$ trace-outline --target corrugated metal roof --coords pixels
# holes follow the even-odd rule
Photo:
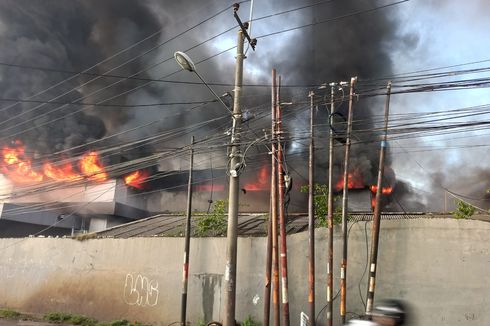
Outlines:
[[[181,215],[164,214],[160,214],[148,218],[125,224],[92,234],[82,236],[81,239],[88,238],[103,238],[107,237],[116,238],[146,237],[165,236],[184,236],[185,216]],[[241,236],[264,236],[267,232],[267,227],[268,213],[252,213],[250,214],[240,214],[238,224],[238,234]],[[388,220],[440,218],[453,218],[452,214],[434,213],[382,213],[382,220]],[[307,214],[292,214],[288,216],[287,229],[287,233],[291,234],[307,230],[308,224],[308,218]],[[364,213],[350,213],[350,220],[355,222],[372,220],[374,214],[368,212]],[[197,222],[203,215],[192,216],[192,229],[195,230]],[[482,215],[474,217],[483,220],[490,221],[490,215]]]

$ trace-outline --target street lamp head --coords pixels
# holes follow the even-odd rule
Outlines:
[[[174,57],[177,62],[183,69],[191,72],[195,72],[195,66],[193,62],[189,56],[183,52],[179,51],[178,51],[174,53]]]

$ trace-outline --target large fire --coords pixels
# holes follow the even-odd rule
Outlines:
[[[250,182],[245,184],[243,188],[247,191],[259,191],[268,190],[269,188],[269,179],[267,166],[263,165],[260,169],[258,173],[258,177],[256,181],[254,182]]]
[[[86,179],[97,182],[107,181],[109,177],[100,160],[98,153],[94,151],[89,152],[82,156],[78,161],[79,172],[77,172],[71,162],[61,163],[57,164],[46,160],[39,169],[33,167],[31,159],[26,155],[24,145],[19,141],[15,141],[12,146],[3,146],[2,151],[1,172],[11,181],[15,184],[22,184],[26,185],[39,183],[47,180],[51,180],[63,182],[71,182]],[[140,188],[143,182],[148,176],[148,171],[136,171],[124,177],[126,184],[133,187]]]
[[[355,169],[355,170],[349,172],[348,175],[348,189],[361,189],[365,188],[364,179],[359,169]],[[336,190],[339,191],[343,189],[343,176],[341,176],[335,186]]]
[[[46,176],[54,180],[59,181],[77,181],[83,179],[83,176],[75,172],[72,167],[71,163],[66,163],[59,166],[55,166],[52,162],[46,161],[43,166],[43,171]]]
[[[381,193],[384,195],[392,194],[390,193],[393,191],[392,187],[382,187],[381,189]],[[370,185],[370,189],[375,195],[377,191],[377,185],[372,185],[371,187]]]
[[[373,210],[375,209],[376,203],[376,193],[378,188],[377,185],[372,185],[371,184],[370,189],[372,193],[371,204]],[[386,196],[392,193],[393,189],[392,187],[382,187],[381,190],[381,194]]]
[[[98,182],[106,181],[108,178],[107,174],[99,160],[97,152],[92,151],[82,157],[79,163],[79,166],[82,173],[90,179],[94,181],[100,181]]]
[[[2,149],[3,164],[2,165],[2,173],[8,176],[14,183],[25,184],[34,183],[43,181],[44,175],[35,171],[32,168],[31,160],[26,157],[23,146],[13,147],[9,147],[7,146]]]
[[[142,189],[143,189],[143,185],[146,179],[149,175],[149,172],[145,170],[138,170],[124,177],[124,180],[126,184],[135,188]]]

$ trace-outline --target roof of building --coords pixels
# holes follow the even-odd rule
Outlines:
[[[184,236],[185,219],[185,215],[159,214],[147,218],[114,227],[101,231],[79,237],[80,239],[91,238],[107,238],[155,237]],[[267,227],[268,213],[250,213],[248,214],[240,214],[238,224],[238,234],[241,236],[263,236],[267,234]],[[418,219],[425,218],[454,218],[450,213],[405,213],[383,213],[381,217],[384,220]],[[291,214],[288,216],[287,229],[287,233],[291,234],[307,230],[308,224],[308,218],[307,214]],[[349,213],[349,221],[357,222],[362,221],[370,221],[373,217],[373,213],[368,212],[364,213]],[[197,215],[192,217],[192,229],[195,233],[198,220],[206,215]],[[490,215],[475,215],[475,219],[490,221]]]

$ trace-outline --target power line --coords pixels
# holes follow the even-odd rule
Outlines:
[[[170,60],[174,57],[170,57],[166,59],[141,70],[135,73],[109,85],[85,95],[77,99],[76,101],[80,101],[90,96],[92,96],[117,84],[131,77],[136,76],[158,65]],[[55,97],[51,100],[55,100],[69,94],[73,91],[90,83],[91,82],[101,78],[101,75],[95,78],[74,88],[69,91]],[[29,110],[25,111],[18,115],[10,118],[5,121],[1,122],[0,121],[0,125],[4,124],[10,121],[14,118],[18,118],[18,117],[31,112],[43,106],[44,104],[39,105]],[[201,45],[219,36],[224,34],[232,29],[232,28],[228,30],[220,33],[186,50],[188,51]],[[108,99],[102,101],[98,101],[97,104],[101,104],[107,101],[123,95],[128,92],[124,92],[119,94]],[[58,111],[66,106],[62,106],[43,114],[44,115]],[[112,71],[119,68],[129,62],[126,62],[118,66],[109,70],[108,72]],[[231,7],[230,6],[211,17],[213,18]],[[60,121],[60,117],[59,119],[52,120],[42,125],[49,124],[56,121]],[[82,111],[82,109],[71,113],[70,115],[72,115]],[[11,127],[7,128],[9,130],[23,123]],[[201,24],[197,24],[193,27],[199,26]],[[28,131],[32,130],[34,128],[30,128]],[[176,73],[172,73],[171,75]],[[148,84],[147,82],[145,86]]]
[[[369,9],[357,11],[353,13],[343,15],[328,19],[299,26],[279,31],[266,34],[256,37],[258,39],[267,37],[284,33],[300,29],[330,22],[359,15],[372,12],[389,7],[401,4],[411,0],[402,0],[400,1],[381,6],[376,7]]]
[[[5,102],[28,103],[56,104],[65,105],[83,106],[102,107],[130,108],[147,107],[166,106],[185,105],[204,104],[216,102],[218,101],[216,99],[184,102],[166,102],[156,103],[134,104],[125,105],[121,104],[101,104],[95,103],[73,102],[64,102],[52,101],[30,100],[19,99],[7,98],[0,98],[0,102]]]
[[[413,76],[409,76],[412,75],[420,73],[433,71],[446,69],[459,67],[464,66],[477,64],[490,62],[490,59],[485,59],[481,60],[452,65],[429,68],[407,72],[396,74],[390,76],[386,76],[373,79],[365,79],[363,80],[361,79],[360,83],[374,81],[384,81],[393,79],[399,77],[411,77]],[[449,74],[452,72],[445,72]],[[413,77],[418,77],[419,76],[415,76]]]
[[[56,84],[51,86],[46,89],[31,96],[28,99],[35,97],[42,94],[66,82],[71,80],[84,74],[88,74],[90,70],[128,51],[140,44],[158,35],[165,29],[161,29],[156,32],[135,43],[124,49],[119,51],[105,59],[90,67],[82,71],[83,72],[76,73],[72,76]],[[209,17],[178,34],[165,41],[137,56],[132,58],[128,61],[123,64],[124,65],[133,61],[162,46],[174,40],[193,29],[214,18],[232,7],[233,6],[227,6],[227,7],[219,11],[215,14]],[[112,68],[109,72],[121,67],[121,64],[115,68]],[[11,106],[4,108],[0,109],[2,111],[11,107]],[[246,0],[239,2],[242,3],[247,2],[251,0]]]

